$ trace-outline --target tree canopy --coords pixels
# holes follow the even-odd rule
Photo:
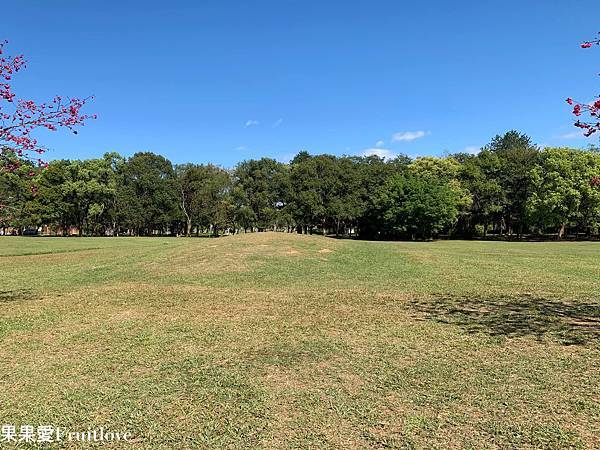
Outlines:
[[[600,153],[595,149],[549,148],[539,149],[525,134],[512,131],[495,137],[477,154],[458,154],[441,157],[426,156],[414,159],[403,156],[390,160],[376,157],[313,155],[301,151],[289,164],[267,158],[243,161],[230,170],[210,164],[184,164],[175,166],[164,157],[149,152],[137,153],[127,159],[113,152],[96,159],[52,161],[45,170],[23,159],[17,171],[0,173],[0,198],[14,206],[0,213],[0,226],[18,233],[43,226],[63,234],[73,227],[81,235],[192,235],[274,230],[357,236],[373,239],[428,239],[444,235],[448,237],[511,236],[553,234],[560,238],[570,232],[586,235],[597,234],[600,223],[600,187],[593,180],[600,175]]]

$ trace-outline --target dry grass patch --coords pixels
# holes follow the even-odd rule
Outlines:
[[[134,432],[140,448],[600,448],[600,346],[597,335],[599,278],[595,278],[600,247],[559,246],[555,247],[470,243],[441,242],[416,244],[340,241],[314,236],[261,233],[216,239],[126,240],[69,240],[65,246],[94,245],[100,250],[62,253],[48,266],[46,256],[6,257],[6,273],[0,286],[0,405],[0,423],[49,423],[78,429],[102,425]],[[58,251],[62,241],[24,240],[24,251],[42,251],[46,242]]]

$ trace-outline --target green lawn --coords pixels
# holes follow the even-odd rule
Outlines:
[[[274,233],[259,233],[217,239],[119,238],[0,238],[1,285],[0,296],[0,424],[49,424],[76,430],[101,427],[134,433],[133,448],[600,448],[600,243],[520,243],[445,241],[426,243],[363,242]]]

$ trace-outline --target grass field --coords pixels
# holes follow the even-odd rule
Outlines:
[[[446,241],[426,243],[365,242],[273,233],[259,233],[216,239],[109,238],[0,238],[1,285],[0,291],[0,424],[49,424],[77,430],[103,427],[133,433],[136,448],[600,448],[600,243],[518,243]]]

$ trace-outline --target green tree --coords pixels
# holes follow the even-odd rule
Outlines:
[[[425,179],[435,184],[438,181],[446,183],[448,187],[454,191],[458,200],[458,220],[467,220],[470,213],[473,200],[472,196],[468,189],[464,186],[460,178],[461,165],[454,157],[437,157],[427,156],[418,158],[408,165],[409,171],[417,177]]]
[[[6,229],[8,227],[15,228],[21,235],[26,228],[36,228],[41,221],[38,208],[35,207],[35,202],[36,188],[35,183],[39,175],[39,169],[34,166],[30,161],[11,155],[6,155],[6,158],[10,158],[9,164],[13,165],[15,169],[10,171],[0,170],[0,228]]]
[[[453,156],[460,164],[459,178],[462,185],[469,192],[471,199],[471,204],[467,214],[463,214],[459,219],[459,224],[462,234],[472,237],[477,231],[477,226],[481,227],[482,235],[486,236],[491,225],[498,230],[500,227],[505,200],[505,195],[499,180],[500,160],[497,154],[484,149],[476,155],[466,154],[458,154]]]
[[[342,232],[357,226],[359,218],[364,214],[366,207],[365,197],[366,195],[366,187],[361,176],[359,161],[355,158],[349,157],[341,157],[336,160],[337,181],[334,185],[332,196],[328,204],[327,214],[332,228],[335,230],[335,234],[338,235]]]
[[[579,225],[588,230],[597,226],[600,215],[600,190],[589,182],[592,177],[600,173],[600,154],[567,148],[546,148],[540,153],[536,164],[530,173],[533,189],[527,205],[528,211],[531,221],[541,229],[548,227],[555,227],[559,239],[563,237],[567,227]]]
[[[60,228],[65,232],[69,227],[74,226],[78,228],[80,234],[98,234],[106,232],[111,222],[110,216],[111,208],[115,204],[116,190],[115,174],[111,165],[111,159],[103,159],[76,160],[70,161],[66,160],[54,161],[49,166],[42,174],[39,181],[39,190],[36,199],[38,207],[45,222]]]
[[[338,230],[343,221],[353,219],[355,215],[362,207],[357,196],[357,183],[359,179],[353,169],[351,160],[346,158],[337,158],[332,155],[322,155],[310,156],[305,152],[301,152],[292,160],[290,177],[292,194],[292,209],[296,222],[304,232],[311,232],[317,226],[324,235],[331,229]]]
[[[460,196],[447,180],[423,177],[412,173],[391,175],[378,192],[378,205],[381,212],[382,227],[384,235],[393,236],[407,235],[414,239],[415,237],[428,238],[434,237],[451,225],[458,215],[460,202]]]
[[[382,229],[379,191],[390,176],[405,173],[411,161],[410,158],[401,155],[391,161],[387,161],[374,155],[354,159],[356,160],[360,189],[360,194],[363,206],[362,214],[357,219],[357,226],[360,236],[366,238],[376,238],[384,231]]]
[[[178,207],[177,183],[174,169],[170,161],[161,156],[148,152],[143,153],[137,153],[122,165],[119,175],[120,184],[117,194],[117,207],[121,226],[133,231],[136,235],[143,234],[151,234],[155,231],[163,232],[169,229],[174,221],[181,219],[180,211]]]
[[[213,165],[205,166],[206,176],[198,194],[201,201],[201,224],[207,224],[215,236],[228,225],[230,221],[231,199],[231,181],[230,174],[225,170]]]
[[[538,153],[538,149],[527,135],[512,130],[502,135],[495,136],[485,149],[495,154],[499,157],[501,168],[499,172],[499,181],[504,193],[505,201],[503,207],[503,217],[504,225],[508,234],[516,233],[520,237],[526,229],[528,216],[527,211],[527,202],[532,189],[530,173],[535,164]]]
[[[63,194],[62,187],[70,178],[71,174],[69,167],[71,163],[69,160],[56,160],[51,162],[41,175],[38,182],[38,191],[36,197],[36,205],[44,223],[56,229],[60,229],[65,234],[70,227],[75,225],[76,221],[75,214],[75,206],[68,197]]]
[[[178,183],[179,205],[185,218],[185,235],[190,236],[194,226],[198,227],[202,219],[202,200],[199,195],[204,183],[206,174],[206,170],[204,166],[199,166],[192,164],[179,165],[175,168],[178,179]]]
[[[233,192],[237,209],[244,211],[238,217],[246,228],[256,227],[260,232],[270,228],[277,224],[279,212],[290,201],[290,184],[288,167],[284,164],[269,158],[260,158],[262,159],[244,161],[238,164],[234,172],[235,187]]]

